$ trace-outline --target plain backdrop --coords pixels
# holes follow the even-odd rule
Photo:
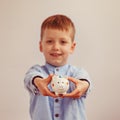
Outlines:
[[[29,95],[24,86],[24,77],[26,72],[32,65],[37,64],[44,64],[44,57],[39,51],[38,45],[40,37],[40,26],[44,19],[49,16],[55,14],[62,14],[66,15],[72,19],[76,27],[76,40],[77,44],[76,49],[74,54],[70,56],[69,63],[77,66],[85,68],[89,73],[91,77],[93,85],[91,93],[88,96],[86,100],[86,109],[88,120],[120,120],[120,68],[120,0],[0,0],[0,120],[30,120],[29,113]]]

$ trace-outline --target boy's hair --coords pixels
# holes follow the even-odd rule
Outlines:
[[[41,40],[43,37],[44,31],[47,27],[48,30],[49,28],[52,29],[50,28],[55,29],[56,29],[64,31],[65,30],[66,31],[70,31],[71,29],[71,36],[72,42],[74,40],[75,32],[75,28],[73,22],[72,23],[71,19],[64,15],[58,15],[60,14],[51,16],[44,20],[41,26]]]

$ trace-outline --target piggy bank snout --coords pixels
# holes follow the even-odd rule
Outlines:
[[[59,82],[58,87],[63,88],[65,88],[67,84],[65,86],[65,83],[60,83]]]

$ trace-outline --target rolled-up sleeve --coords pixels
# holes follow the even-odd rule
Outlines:
[[[90,77],[88,73],[85,69],[81,68],[82,69],[77,69],[77,70],[74,75],[75,78],[81,80],[79,79],[83,80],[83,79],[89,83],[89,88],[88,89],[83,96],[84,97],[88,96],[87,95],[91,90],[91,81]]]
[[[25,86],[29,92],[35,94],[39,94],[39,90],[37,88],[33,83],[32,80],[33,82],[33,80],[36,76],[41,77],[43,77],[43,74],[42,73],[39,65],[34,65],[36,66],[31,67],[25,75],[24,82]]]

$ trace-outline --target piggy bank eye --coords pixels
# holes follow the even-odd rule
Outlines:
[[[58,84],[60,83],[58,82],[57,82]]]
[[[68,85],[68,81],[66,84]]]
[[[54,84],[51,85],[54,87]]]
[[[63,81],[62,83],[64,83]]]

